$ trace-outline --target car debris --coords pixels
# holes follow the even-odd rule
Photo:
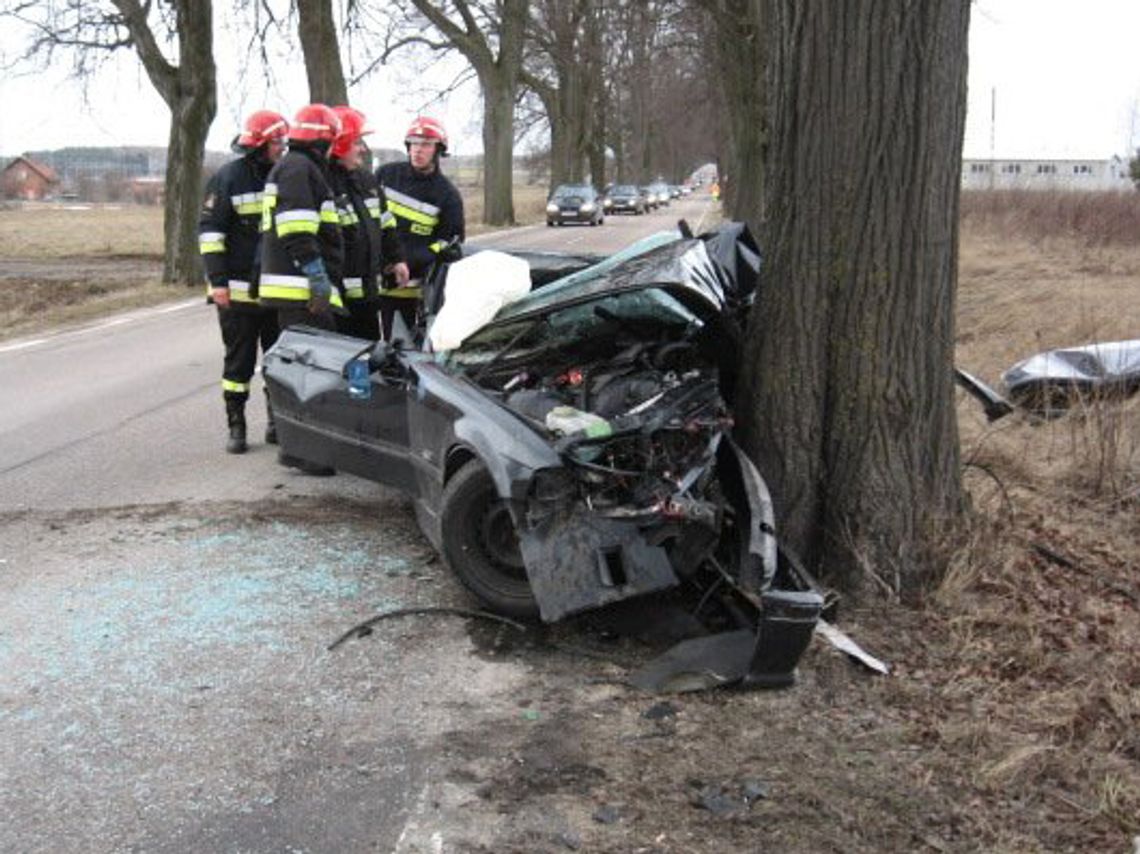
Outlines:
[[[1074,404],[1099,399],[1117,399],[1129,397],[1140,390],[1140,340],[1126,340],[1050,350],[1030,357],[1017,363],[1003,373],[1002,379],[1010,399],[1018,405],[1034,413],[1043,415],[1068,409]]]
[[[499,308],[491,319],[438,351],[395,346],[303,327],[286,329],[265,358],[265,373],[284,453],[400,489],[412,499],[420,528],[461,582],[494,614],[551,621],[645,595],[671,591],[683,593],[707,634],[680,642],[630,679],[652,690],[719,685],[788,686],[821,616],[823,594],[778,543],[771,498],[762,476],[732,438],[731,393],[739,363],[738,343],[756,283],[760,253],[746,227],[736,222],[695,238],[684,229],[646,240],[596,265],[572,261],[554,278],[535,257],[526,259],[537,288]],[[372,394],[350,398],[346,376],[353,361],[366,364]],[[491,290],[500,287],[484,259],[479,277]],[[448,276],[458,273],[474,257],[455,261]]]

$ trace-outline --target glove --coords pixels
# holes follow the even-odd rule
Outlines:
[[[328,312],[332,288],[332,283],[327,272],[322,258],[316,257],[300,267],[301,272],[307,277],[309,285],[310,295],[308,306],[310,313],[319,314]]]
[[[463,250],[462,245],[453,239],[443,246],[438,253],[438,257],[443,261],[449,263],[453,263],[463,258]]]

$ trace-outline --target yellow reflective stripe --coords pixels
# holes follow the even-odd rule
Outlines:
[[[231,205],[239,215],[255,215],[261,213],[262,207],[263,193],[259,192],[252,192],[230,196]]]
[[[223,379],[222,382],[222,387],[224,391],[242,393],[248,393],[250,386],[249,382],[244,383]]]
[[[439,220],[438,216],[429,215],[416,210],[389,199],[388,202],[388,209],[394,216],[405,219],[413,223],[433,228],[438,224]]]
[[[443,250],[447,246],[446,242],[442,241],[437,241],[430,244],[428,248],[434,253],[438,253]]]
[[[231,279],[228,282],[231,302],[240,302],[254,304],[258,301],[250,297],[250,285],[247,281]]]
[[[339,224],[340,219],[338,211],[334,202],[330,200],[322,203],[319,218],[321,223],[326,223]]]
[[[414,285],[384,290],[382,293],[383,296],[387,296],[401,298],[420,298],[422,293],[420,285]]]
[[[221,253],[225,251],[225,234],[222,232],[201,232],[199,235],[199,244],[200,254],[208,254]]]
[[[391,228],[395,228],[397,224],[396,219],[393,214],[385,210],[379,217],[381,229]]]
[[[423,215],[437,220],[440,212],[439,207],[393,189],[384,187],[389,209],[392,209],[393,202],[400,206],[417,212]]]
[[[297,209],[276,214],[275,218],[277,235],[282,237],[292,234],[299,233],[316,234],[319,227],[319,218],[316,211],[309,209]]]
[[[309,282],[307,277],[278,274],[262,274],[259,285],[259,297],[263,300],[278,300],[296,302],[307,302],[310,298]],[[343,307],[343,301],[339,292],[334,286],[330,296],[330,304],[337,307]]]
[[[359,216],[354,212],[348,212],[342,211],[340,214],[339,221],[340,225],[345,227],[354,225],[359,223]]]
[[[410,224],[409,229],[410,233],[422,236],[430,236],[434,230],[434,225],[430,226],[414,222]]]
[[[353,299],[364,299],[363,279],[359,277],[346,277],[343,281],[346,297]]]

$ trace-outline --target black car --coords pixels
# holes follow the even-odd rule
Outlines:
[[[594,226],[604,224],[603,200],[594,188],[588,185],[560,185],[551,195],[546,210],[547,226],[563,225],[568,222],[584,223]]]
[[[303,327],[286,329],[265,358],[265,372],[283,453],[400,489],[411,497],[421,529],[463,584],[495,613],[549,621],[663,590],[688,601],[703,634],[677,644],[633,679],[648,688],[734,683],[788,685],[820,614],[823,599],[811,580],[776,542],[771,501],[764,480],[733,439],[729,390],[739,361],[736,346],[754,286],[759,256],[746,228],[736,223],[699,238],[659,234],[599,263],[554,258],[557,278],[499,310],[452,349],[442,352],[396,347]],[[535,283],[552,278],[542,257],[527,258]]]
[[[648,209],[648,200],[645,192],[635,185],[616,185],[609,190],[605,197],[605,208],[607,212],[616,213],[624,212],[639,215],[646,213]]]

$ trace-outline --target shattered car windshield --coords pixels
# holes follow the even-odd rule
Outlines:
[[[501,350],[512,350],[515,357],[547,348],[558,348],[602,336],[613,338],[626,334],[632,337],[653,337],[670,329],[679,332],[688,328],[699,329],[702,324],[699,318],[674,297],[660,288],[649,288],[610,294],[553,311],[539,319],[533,317],[502,324],[493,324],[475,333],[466,340],[461,348],[452,352],[450,362],[459,365],[476,365],[495,357]]]

